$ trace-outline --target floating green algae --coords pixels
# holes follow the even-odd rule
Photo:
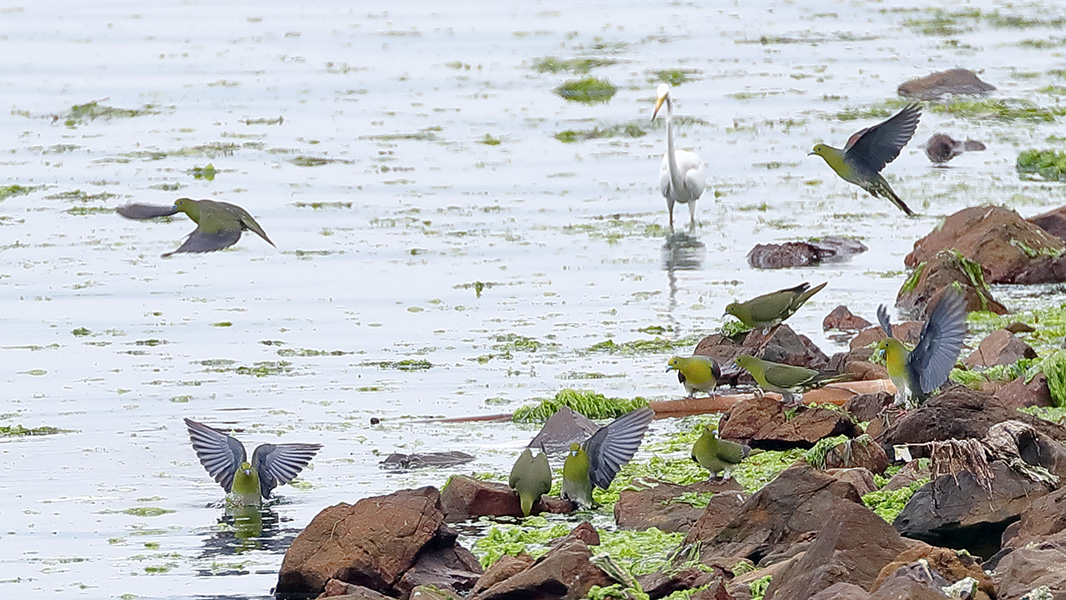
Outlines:
[[[427,360],[423,359],[406,359],[398,361],[379,361],[362,363],[368,366],[376,366],[383,369],[394,369],[404,371],[409,371],[426,370],[432,368],[433,364]]]
[[[603,353],[627,355],[656,353],[660,354],[673,352],[678,349],[686,349],[695,346],[703,337],[699,335],[675,339],[658,336],[649,340],[635,340],[621,343],[617,343],[612,340],[605,340],[587,348],[584,352],[591,353]]]
[[[24,186],[13,184],[12,185],[0,186],[0,201],[4,200],[10,197],[28,194],[44,186]]]
[[[504,555],[516,556],[524,552],[534,557],[544,554],[548,549],[548,543],[553,539],[567,535],[571,529],[570,523],[551,523],[542,517],[532,516],[524,519],[521,525],[510,525],[500,524],[491,526],[487,532],[474,543],[472,551],[485,569]]]
[[[578,80],[568,80],[554,89],[555,93],[566,100],[586,104],[606,103],[617,93],[617,88],[608,81],[604,79],[590,77]]]
[[[1021,176],[1037,176],[1047,181],[1066,181],[1066,153],[1053,150],[1042,150],[1030,149],[1020,153],[1016,162],[1016,169]]]
[[[577,390],[566,388],[557,392],[554,398],[541,400],[538,404],[534,405],[521,407],[515,411],[511,420],[516,423],[535,423],[545,421],[552,415],[565,406],[592,419],[605,419],[616,418],[633,410],[648,405],[647,400],[639,397],[632,399],[608,398],[601,394],[587,390]]]
[[[0,437],[20,437],[37,436],[52,435],[71,432],[67,430],[46,426],[32,428],[27,428],[21,425],[10,425],[6,426],[0,426]]]
[[[749,584],[749,590],[751,594],[751,600],[763,600],[772,580],[773,575],[767,575]]]
[[[592,57],[567,59],[561,59],[554,57],[545,57],[536,60],[532,65],[533,70],[542,73],[549,73],[568,72],[579,75],[587,74],[593,69],[612,65],[618,62],[613,59],[596,58]]]
[[[656,70],[649,72],[646,79],[651,84],[666,83],[672,86],[679,86],[687,82],[695,80],[701,75],[701,71],[694,69],[683,69],[677,68],[671,69]]]
[[[930,481],[927,479],[921,479],[911,483],[907,487],[896,490],[879,490],[868,493],[862,497],[863,503],[888,523],[892,523],[916,491]]]
[[[647,129],[635,122],[628,123],[603,126],[595,126],[589,129],[574,130],[569,129],[558,132],[553,136],[559,141],[565,143],[572,143],[597,139],[603,139],[619,137],[638,138],[647,135]]]
[[[154,105],[145,105],[139,109],[127,109],[108,106],[93,101],[88,103],[72,106],[69,112],[63,115],[53,115],[54,120],[62,120],[67,127],[74,128],[81,124],[99,119],[109,120],[119,118],[129,118],[160,113],[158,107]]]

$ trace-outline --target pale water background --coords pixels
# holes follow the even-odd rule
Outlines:
[[[1020,148],[1062,147],[1062,123],[955,119],[926,112],[914,141],[886,171],[897,192],[923,216],[912,219],[840,180],[807,151],[818,140],[837,145],[874,120],[840,121],[839,111],[881,103],[906,79],[957,65],[977,69],[1006,96],[1057,107],[1061,93],[1066,10],[1058,3],[1016,3],[999,10],[1038,21],[1008,28],[976,15],[957,20],[959,31],[922,31],[933,3],[821,2],[514,2],[0,2],[0,184],[34,188],[0,202],[0,425],[61,427],[68,434],[0,439],[0,595],[7,597],[258,597],[269,593],[288,542],[322,507],[410,486],[443,483],[450,470],[398,474],[379,471],[378,462],[392,451],[462,450],[479,458],[456,471],[505,472],[534,427],[424,424],[425,417],[500,413],[571,386],[620,397],[675,398],[681,391],[661,355],[589,352],[597,342],[651,339],[657,326],[669,340],[701,335],[717,327],[727,301],[806,281],[832,283],[790,322],[831,352],[837,348],[819,330],[822,317],[840,302],[869,318],[902,284],[902,256],[947,213],[978,202],[1004,203],[1029,216],[1066,202],[1060,185],[1019,180],[1013,165]],[[180,419],[185,416],[242,431],[247,446],[266,441],[321,442],[325,447],[297,487],[281,487],[276,523],[256,542],[239,542],[221,520],[220,491],[196,461]],[[699,206],[699,247],[664,252],[666,213],[656,185],[665,130],[650,124],[656,69],[694,70],[693,80],[675,89],[681,145],[707,159],[710,188]],[[229,201],[248,208],[278,245],[276,250],[251,234],[227,252],[160,259],[194,227],[184,216],[156,224],[123,220],[109,210],[129,201],[167,204],[180,195]],[[756,272],[746,266],[745,255],[753,244],[832,234],[859,236],[871,250],[847,263],[811,269]],[[592,71],[620,88],[606,105],[565,102],[551,90],[574,74],[535,72],[537,58],[607,58],[618,62]],[[937,130],[985,141],[990,150],[957,158],[949,169],[933,169],[917,146]],[[555,132],[631,123],[647,128],[648,136],[561,143]],[[92,102],[151,114],[67,123],[71,106]],[[996,2],[943,3],[945,9],[995,11]],[[219,171],[213,181],[195,178],[190,170],[210,164]],[[1035,291],[1021,289],[1001,294],[1015,307]],[[429,369],[397,370],[396,361],[429,361]]]

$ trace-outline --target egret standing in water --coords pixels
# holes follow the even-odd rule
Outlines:
[[[675,202],[689,205],[690,228],[695,229],[695,204],[706,188],[706,166],[703,160],[693,152],[682,150],[675,150],[672,125],[672,103],[669,84],[663,83],[657,87],[657,99],[653,115],[654,120],[663,104],[666,105],[667,150],[663,157],[659,179],[661,192],[666,199],[670,217],[670,227],[673,232],[673,210]]]

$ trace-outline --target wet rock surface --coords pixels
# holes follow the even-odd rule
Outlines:
[[[993,332],[983,339],[975,350],[963,360],[964,364],[972,368],[980,367],[985,368],[998,365],[1012,364],[1023,358],[1035,358],[1037,355],[1034,349],[1005,328]]]
[[[735,383],[753,384],[754,381],[748,373],[735,365],[734,359],[741,354],[747,354],[770,361],[822,370],[828,363],[828,357],[806,336],[798,334],[786,324],[782,324],[764,333],[760,328],[732,337],[719,334],[712,334],[704,338],[698,343],[694,353],[710,357],[720,364],[723,372],[723,380],[731,380]]]
[[[890,461],[884,450],[870,436],[865,435],[846,441],[830,449],[825,455],[825,469],[843,469],[862,468],[879,475],[884,472]]]
[[[833,330],[858,331],[870,327],[872,323],[861,317],[853,314],[845,305],[839,305],[830,312],[823,320],[823,331]]]
[[[973,151],[982,151],[986,149],[985,144],[972,140],[959,141],[944,133],[936,133],[927,140],[921,147],[925,152],[930,161],[936,164],[943,164],[966,152]]]
[[[1037,406],[1053,406],[1051,395],[1046,375],[1038,372],[1030,381],[1026,382],[1026,376],[1021,376],[995,391],[994,396],[995,400],[1008,408],[1017,408]]]
[[[825,262],[839,262],[868,250],[866,246],[857,240],[835,236],[830,236],[816,240],[787,242],[778,244],[758,244],[751,249],[747,256],[748,264],[754,268],[767,269],[812,266]]]
[[[669,532],[686,532],[708,511],[726,519],[734,513],[748,496],[734,479],[722,481],[708,481],[687,485],[681,485],[663,481],[639,481],[630,486],[641,489],[623,489],[614,508],[615,521],[620,528],[642,530],[652,527]],[[685,500],[685,494],[709,496],[707,508],[700,508]]]
[[[475,457],[464,452],[454,451],[447,452],[436,452],[409,454],[395,453],[390,455],[380,463],[382,468],[389,469],[403,470],[433,467],[452,467],[472,461]]]
[[[563,453],[569,450],[570,444],[574,442],[581,443],[588,439],[599,427],[592,420],[568,407],[564,406],[547,419],[541,429],[528,446],[532,448],[541,448],[549,454]]]
[[[977,95],[985,94],[996,89],[994,86],[983,81],[972,70],[957,68],[930,74],[926,76],[909,80],[900,85],[897,91],[900,96],[922,100],[934,100],[948,94]]]
[[[993,297],[987,286],[979,286],[974,284],[976,277],[966,269],[984,269],[981,265],[966,265],[954,250],[944,250],[918,266],[919,272],[906,282],[897,296],[896,307],[906,311],[910,316],[924,321],[929,311],[945,292],[956,288],[962,291],[967,311],[987,311],[1004,315],[1008,310]]]
[[[506,484],[476,479],[470,477],[457,475],[452,477],[441,493],[441,505],[447,522],[454,523],[483,516],[494,517],[522,517],[520,502],[516,493]],[[570,501],[545,495],[533,505],[533,515],[543,512],[554,513],[570,513],[576,508]]]
[[[789,418],[781,401],[765,396],[744,399],[733,406],[719,421],[719,432],[723,438],[739,441],[752,447],[768,449],[809,448],[821,439],[838,435],[859,436],[862,432],[846,413],[823,408],[801,407]]]
[[[588,545],[579,539],[573,539],[554,548],[538,559],[530,566],[494,584],[475,595],[471,596],[471,600],[526,600],[532,598],[546,599],[555,598],[579,599],[584,597],[594,585],[606,586],[612,583],[605,573],[590,562],[592,555]]]

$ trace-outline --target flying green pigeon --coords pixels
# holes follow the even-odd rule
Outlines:
[[[887,337],[879,341],[875,347],[875,352],[883,352],[889,376],[897,388],[896,403],[901,406],[912,408],[922,403],[929,395],[946,381],[959,356],[967,330],[966,319],[967,312],[962,294],[949,290],[942,294],[930,311],[914,350],[908,351],[900,341],[892,337],[892,328],[886,307],[881,305],[877,312],[880,324]]]
[[[513,467],[509,479],[509,486],[516,491],[519,497],[523,516],[529,516],[534,503],[550,491],[552,476],[546,453],[542,450],[540,454],[534,458],[530,448],[526,448],[520,455]]]
[[[676,356],[669,359],[666,371],[677,370],[679,382],[684,386],[689,397],[694,397],[697,391],[703,392],[713,396],[717,382],[721,375],[720,366],[710,357],[701,355],[694,355],[689,357],[680,357]]]
[[[564,463],[561,496],[575,502],[582,507],[590,507],[593,503],[592,494],[593,486],[606,490],[622,466],[630,460],[640,446],[644,435],[654,416],[654,411],[648,406],[630,412],[598,430],[583,444],[572,443]]]
[[[718,473],[723,473],[722,478],[728,479],[738,464],[750,454],[751,450],[749,446],[718,438],[717,425],[707,425],[704,431],[694,444],[691,451],[691,458],[702,467],[708,470],[711,479],[715,479]]]
[[[261,505],[263,499],[269,499],[273,488],[291,482],[321,448],[320,444],[289,443],[283,444],[262,444],[256,448],[249,464],[243,444],[233,437],[221,431],[190,419],[184,418],[194,450],[205,469],[227,493],[231,504],[236,506]]]
[[[739,319],[746,327],[768,329],[777,325],[786,320],[796,312],[815,294],[827,286],[827,281],[813,288],[807,283],[803,283],[795,287],[780,290],[762,295],[743,302],[734,302],[727,305],[725,312]]]
[[[242,231],[252,231],[273,246],[274,244],[250,214],[241,207],[228,203],[209,200],[195,200],[187,198],[179,198],[171,207],[142,204],[130,204],[116,209],[117,214],[130,219],[142,220],[170,216],[183,212],[198,225],[179,248],[161,256],[166,257],[176,253],[197,253],[217,251],[235,244],[240,239]]]
[[[842,150],[822,144],[815,145],[809,155],[819,155],[843,180],[861,187],[875,197],[886,198],[909,216],[915,214],[891,188],[880,172],[887,164],[898,157],[902,148],[909,142],[916,130],[921,114],[921,107],[917,104],[910,104],[892,117],[878,124],[861,130],[852,135]]]
[[[786,403],[791,406],[798,406],[801,402],[801,398],[797,398],[795,394],[802,396],[802,393],[834,382],[848,380],[852,378],[851,374],[822,372],[808,368],[778,363],[764,360],[748,355],[741,355],[735,358],[735,363],[749,372],[761,389],[780,393]]]

